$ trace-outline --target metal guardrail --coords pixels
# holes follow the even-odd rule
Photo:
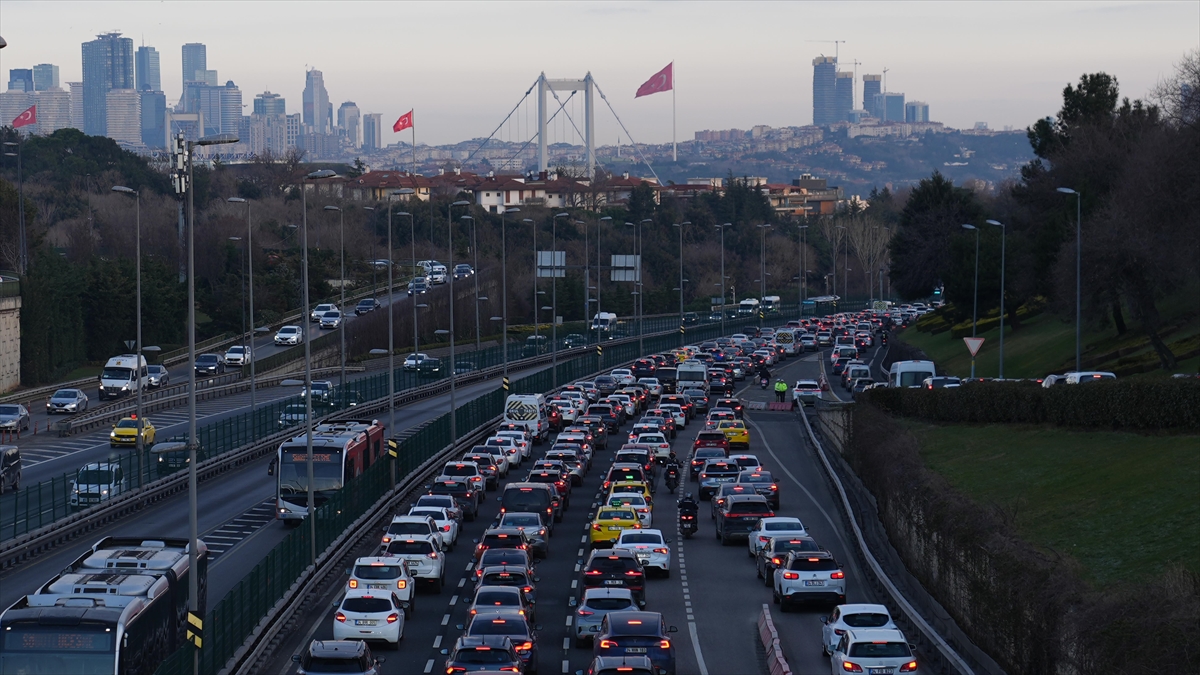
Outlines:
[[[6,403],[17,402],[29,403],[31,408],[32,403],[48,397],[58,390],[64,388],[80,388],[98,382],[98,377],[94,376],[39,387],[30,389],[13,392],[0,396],[0,402]]]

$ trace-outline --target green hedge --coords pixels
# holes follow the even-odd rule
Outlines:
[[[1030,302],[1018,309],[1016,314],[1019,319],[1026,320],[1041,313],[1044,308],[1044,303],[1038,302]],[[969,319],[951,327],[952,338],[959,339],[972,336],[972,323]],[[981,333],[998,327],[1000,320],[998,312],[978,320],[977,327],[977,332]],[[943,331],[932,331],[936,334]]]
[[[891,413],[936,422],[993,424],[1000,423],[1051,424],[1062,426],[1104,429],[1153,430],[1200,430],[1200,381],[1193,379],[1172,379],[1168,380],[1126,380],[1095,382],[1084,385],[1058,385],[1046,388],[1023,382],[978,382],[957,388],[929,390],[884,388],[868,390],[868,401]]]

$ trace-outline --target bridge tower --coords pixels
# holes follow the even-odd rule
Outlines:
[[[582,89],[584,94],[585,114],[584,134],[585,138],[587,175],[590,180],[594,175],[595,158],[594,143],[594,109],[593,105],[594,81],[589,71],[583,79],[548,79],[543,72],[537,81],[538,127],[538,171],[548,171],[547,148],[547,112],[546,99],[547,91],[569,91],[573,93]]]

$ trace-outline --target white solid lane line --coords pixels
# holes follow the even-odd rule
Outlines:
[[[703,657],[697,632],[696,624],[689,615],[689,633],[692,643],[700,675],[708,675],[708,671]]]

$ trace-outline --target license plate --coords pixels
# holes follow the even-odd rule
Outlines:
[[[623,581],[619,580],[606,580],[605,585],[615,586],[619,586],[623,585]]]
[[[383,589],[388,588],[388,584],[368,584],[367,587],[369,589]]]
[[[868,668],[869,675],[890,675],[894,672],[892,668],[888,667],[889,668]]]
[[[623,527],[619,526],[608,526],[607,530],[612,531],[620,531],[624,529]]]
[[[355,625],[364,626],[372,626],[377,625],[377,620],[363,620],[355,620]]]
[[[647,649],[643,647],[632,647],[628,648],[625,648],[625,653],[630,654],[643,654],[647,652]]]
[[[825,586],[825,582],[822,580],[805,580],[805,586]]]

